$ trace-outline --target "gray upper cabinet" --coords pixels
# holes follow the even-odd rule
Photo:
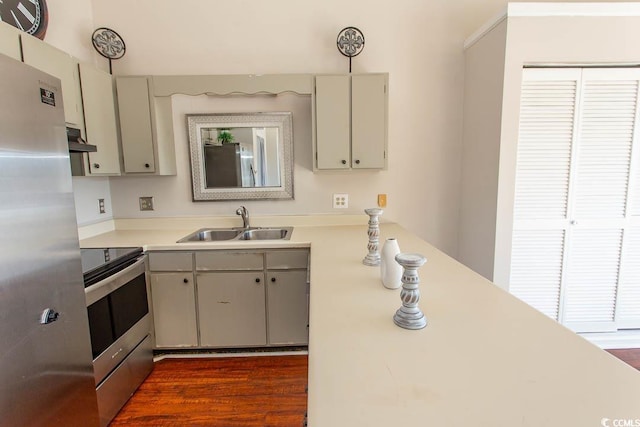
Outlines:
[[[73,127],[81,129],[84,135],[84,122],[78,65],[78,61],[69,54],[50,45],[30,35],[21,34],[23,62],[56,77],[61,80],[65,117],[67,124]]]
[[[319,75],[315,76],[315,89],[313,95],[313,135],[315,159],[314,170],[349,169],[385,169],[387,163],[388,73],[373,74]]]
[[[113,84],[111,75],[87,63],[79,63],[83,107],[85,120],[87,142],[96,146],[98,151],[88,153],[88,159],[90,175],[120,175],[120,159],[118,145],[118,136],[116,123]]]
[[[60,79],[62,88],[62,101],[64,105],[65,119],[68,126],[79,129],[83,137],[88,143],[96,146],[98,151],[79,156],[77,161],[72,157],[72,163],[77,164],[81,175],[119,175],[121,170],[112,76],[90,64],[81,62],[67,53],[25,33],[17,34],[12,27],[2,24],[0,28],[0,51],[18,59],[22,58],[25,63]]]
[[[387,82],[388,78],[386,74],[352,75],[351,99],[352,163],[352,168],[361,168],[382,169],[386,167],[387,134]]]
[[[3,22],[0,22],[0,53],[6,55],[15,59],[21,61],[20,32],[19,30],[12,26]]]
[[[155,173],[155,167],[151,107],[149,95],[148,79],[143,76],[140,77],[116,77],[117,95],[120,121],[122,150],[125,173]]]
[[[162,97],[155,96],[153,90],[153,78],[146,76],[121,76],[116,78],[117,101],[119,114],[123,163],[123,173],[128,174],[137,174],[142,173],[160,175],[177,175],[173,126],[173,119],[170,96]]]
[[[350,77],[345,75],[337,76],[316,76],[315,107],[316,165],[317,169],[349,169],[351,165],[350,132]]]

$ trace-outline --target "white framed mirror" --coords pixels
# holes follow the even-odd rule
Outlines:
[[[189,140],[193,197],[193,201],[239,200],[258,199],[293,199],[293,149],[292,116],[291,112],[259,113],[191,114],[186,115]]]

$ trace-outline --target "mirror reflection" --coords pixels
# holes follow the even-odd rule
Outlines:
[[[278,153],[279,137],[278,127],[235,127],[229,128],[201,127],[200,134],[203,150],[206,188],[243,187],[247,188],[260,187],[280,187],[280,165]]]
[[[293,177],[292,173],[293,155],[292,120],[290,112],[279,113],[216,114],[187,115],[192,179],[193,201],[220,200],[275,199],[293,199]]]

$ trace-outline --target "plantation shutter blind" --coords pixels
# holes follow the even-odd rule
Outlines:
[[[572,145],[575,129],[575,122],[577,89],[580,73],[577,69],[554,70],[542,69],[524,69],[523,73],[514,206],[514,222],[510,282],[510,291],[519,298],[556,320],[560,319],[561,290],[567,221],[568,198]]]
[[[618,303],[616,315],[616,319],[619,329],[623,329],[640,328],[640,226],[633,226],[625,231],[624,241],[625,249],[621,260],[620,279],[618,295]]]
[[[514,222],[510,291],[539,310],[578,332],[614,331],[620,327],[640,327],[640,223],[637,176],[631,166],[637,164],[633,150],[636,133],[639,71],[635,69],[524,69],[523,78],[514,207]]]
[[[616,319],[620,329],[640,328],[640,143],[636,142],[632,149],[629,191],[629,199],[623,243],[623,254],[621,258],[621,269],[620,273]],[[637,136],[640,129],[636,129]]]
[[[573,177],[574,187],[571,197],[570,215],[572,222],[570,255],[567,267],[563,323],[568,327],[579,332],[613,331],[617,329],[615,316],[624,224],[627,204],[631,154],[633,144],[637,111],[638,85],[638,73],[631,69],[584,69],[582,73],[581,94],[579,109],[579,131],[577,136],[575,172]]]

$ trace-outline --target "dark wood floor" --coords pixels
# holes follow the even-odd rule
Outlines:
[[[279,356],[173,359],[167,359],[157,362],[152,373],[111,423],[110,427],[127,426],[143,427],[147,426],[276,427],[298,427],[302,425],[306,408],[307,356]],[[640,370],[640,349],[607,350],[612,354]]]
[[[640,371],[640,349],[615,349],[613,350],[607,350],[608,352],[622,360]]]
[[[238,427],[302,427],[307,401],[307,355],[293,356],[276,356],[176,359],[165,359],[156,363],[154,370],[112,422],[110,427],[125,426],[209,426]]]

